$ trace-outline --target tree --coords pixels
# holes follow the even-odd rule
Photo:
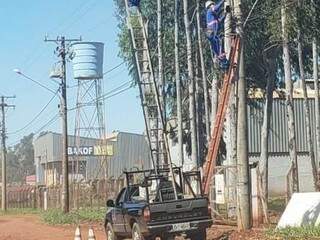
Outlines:
[[[289,43],[288,25],[287,18],[288,4],[287,0],[282,0],[281,11],[282,40],[283,50],[283,55],[284,73],[286,89],[286,101],[288,122],[289,142],[289,152],[292,168],[292,184],[291,188],[292,192],[298,192],[299,190],[298,168],[297,157],[297,152],[295,130],[294,114],[293,103],[293,89],[292,85],[291,64],[290,55],[288,41]]]
[[[309,106],[307,89],[306,85],[305,76],[304,66],[303,53],[303,37],[301,29],[302,29],[302,14],[304,14],[304,12],[302,6],[301,0],[298,0],[297,11],[297,35],[298,53],[298,57],[300,76],[300,80],[302,85],[303,95],[304,101],[303,99],[304,104],[305,120],[307,135],[307,141],[309,148],[309,155],[311,163],[312,169],[313,178],[314,186],[315,189],[318,189],[317,184],[317,168],[315,160],[314,146],[312,137],[311,128],[310,110]]]
[[[183,133],[182,106],[182,95],[181,86],[180,71],[179,50],[179,18],[180,0],[175,0],[175,16],[174,20],[175,24],[175,67],[176,95],[177,116],[178,128],[178,143],[179,147],[178,148],[180,161],[178,163],[182,165],[184,162],[183,140]]]
[[[34,157],[33,138],[34,134],[29,134],[31,135],[26,136],[21,139],[19,143],[12,147],[8,148],[7,159],[8,160],[7,169],[8,183],[24,183],[26,176],[35,174]]]
[[[197,141],[196,124],[195,107],[195,85],[193,59],[192,49],[191,30],[191,24],[189,18],[188,9],[188,0],[183,0],[184,18],[185,29],[186,39],[187,45],[186,43],[187,55],[188,76],[189,94],[189,119],[190,123],[191,141],[191,154],[192,168],[196,168],[197,166],[198,159],[197,158],[198,154]]]

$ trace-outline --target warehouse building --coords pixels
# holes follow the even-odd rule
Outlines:
[[[121,132],[115,132],[106,138],[106,143],[102,145],[100,140],[89,138],[80,138],[80,144],[77,143],[77,139],[73,136],[68,136],[69,149],[68,147],[69,163],[69,178],[71,181],[76,180],[83,180],[83,181],[101,178],[117,179],[122,176],[123,170],[129,170],[135,168],[145,169],[151,167],[149,151],[145,136],[137,134]],[[62,156],[62,139],[61,134],[52,132],[46,132],[39,135],[34,142],[34,147],[36,171],[36,179],[38,184],[49,185],[56,185],[62,182],[62,166],[61,162]],[[81,148],[77,148],[78,144]]]

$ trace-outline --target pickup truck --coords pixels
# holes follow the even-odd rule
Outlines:
[[[193,240],[206,240],[206,229],[212,225],[212,219],[208,199],[201,194],[197,194],[191,189],[188,194],[184,191],[183,182],[187,182],[191,188],[192,182],[183,180],[180,168],[175,168],[175,172],[178,172],[180,183],[176,183],[176,193],[174,193],[173,182],[166,176],[159,174],[153,175],[152,170],[148,171],[138,171],[144,175],[142,183],[130,183],[130,176],[138,172],[127,172],[127,186],[121,190],[116,199],[107,201],[107,211],[105,219],[105,227],[106,235],[108,240],[119,240],[130,237],[134,240],[152,240],[159,236],[163,240],[167,240],[172,239],[176,236],[182,235]],[[200,189],[198,184],[192,184]],[[200,172],[198,175],[200,180]]]

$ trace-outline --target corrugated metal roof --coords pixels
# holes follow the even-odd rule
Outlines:
[[[283,99],[274,99],[273,104],[271,122],[269,144],[269,152],[278,153],[288,153],[288,121],[286,107],[286,101]],[[249,150],[250,153],[259,153],[261,148],[261,129],[263,118],[263,113],[264,101],[255,99],[248,105],[248,128]],[[305,123],[305,114],[304,110],[303,99],[294,99],[293,105],[294,105],[296,139],[298,152],[306,152],[310,149],[307,143],[307,135]],[[309,99],[308,101],[310,109],[311,119],[311,125],[314,141],[315,139],[314,133],[315,131],[315,110],[314,99]]]

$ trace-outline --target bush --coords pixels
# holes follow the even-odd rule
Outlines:
[[[67,214],[65,214],[59,209],[52,209],[42,213],[41,216],[43,221],[48,224],[55,225],[73,224],[77,224],[83,222],[94,222],[103,221],[104,219],[105,214],[106,210],[105,208],[98,208],[96,209],[82,209],[71,211]]]

